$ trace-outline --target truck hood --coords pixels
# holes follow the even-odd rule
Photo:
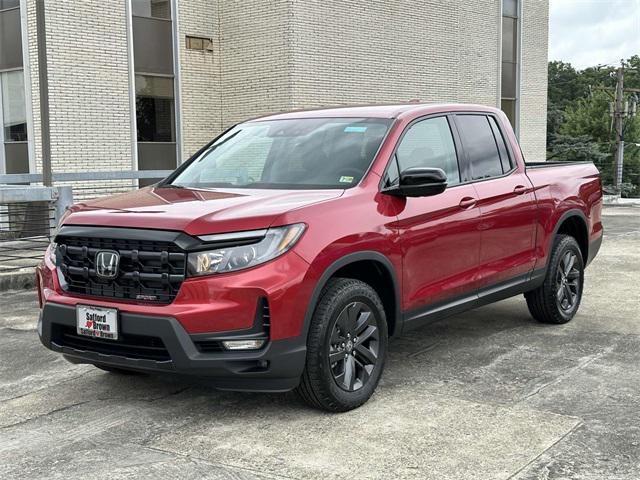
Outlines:
[[[76,204],[68,212],[63,221],[63,225],[85,225],[156,229],[180,231],[193,235],[199,235],[268,228],[278,216],[294,209],[340,197],[345,190],[269,190],[227,189],[201,190],[181,188],[153,187],[153,186],[123,194],[97,199]]]

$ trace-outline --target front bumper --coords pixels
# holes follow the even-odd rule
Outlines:
[[[114,341],[102,340],[100,344],[91,344],[91,338],[74,337],[76,325],[76,309],[72,306],[46,302],[41,312],[38,328],[41,341],[45,347],[63,354],[70,362],[96,364],[145,371],[166,372],[210,377],[216,387],[221,389],[255,391],[286,391],[297,387],[305,363],[306,353],[306,343],[302,336],[268,342],[262,349],[254,351],[224,351],[204,352],[196,346],[196,342],[206,341],[214,342],[219,338],[227,338],[220,335],[190,335],[175,318],[167,316],[151,316],[128,312],[120,312],[119,327],[123,340]],[[127,338],[146,339],[138,348],[123,339]]]

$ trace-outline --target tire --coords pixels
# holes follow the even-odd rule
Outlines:
[[[371,397],[376,388],[384,368],[388,344],[388,332],[385,312],[380,298],[372,287],[358,279],[336,278],[330,280],[322,292],[312,318],[307,341],[307,355],[305,367],[297,392],[306,403],[313,407],[332,412],[345,412],[359,407]]]
[[[117,367],[107,366],[109,365],[94,364],[95,367],[99,369],[109,373],[127,376],[136,375],[142,375],[145,373],[134,370],[125,369]]]
[[[577,242],[573,237],[566,235],[558,235],[554,241],[548,268],[543,284],[535,290],[525,293],[528,308],[532,316],[539,322],[553,324],[563,324],[569,322],[575,315],[580,305],[584,283],[584,263],[581,251]]]

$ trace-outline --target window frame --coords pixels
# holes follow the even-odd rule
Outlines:
[[[448,112],[440,112],[421,116],[416,118],[409,122],[403,130],[398,139],[387,163],[382,173],[378,188],[379,192],[384,193],[393,187],[393,185],[385,185],[385,180],[392,164],[395,163],[399,176],[401,172],[397,160],[397,152],[405,136],[412,127],[417,123],[428,120],[443,117],[447,120],[452,137],[456,154],[456,159],[460,176],[460,182],[447,187],[446,189],[455,188],[464,185],[468,183],[467,176],[467,172],[464,163],[460,161],[464,153],[460,137],[454,119],[455,113],[446,111]]]
[[[508,177],[518,170],[518,165],[513,152],[511,143],[508,138],[504,133],[504,128],[498,116],[492,112],[472,111],[465,111],[463,112],[456,112],[454,116],[454,120],[460,136],[461,128],[457,120],[457,116],[472,115],[478,115],[486,117],[498,152],[498,155],[500,155],[499,149],[490,123],[488,118],[491,117],[495,120],[498,130],[502,136],[507,150],[507,154],[509,158],[509,162],[511,166],[510,170],[499,175],[477,179],[473,179],[471,172],[471,161],[468,155],[468,151],[462,146],[464,155],[465,169],[469,179],[463,184],[470,184],[483,182]]]

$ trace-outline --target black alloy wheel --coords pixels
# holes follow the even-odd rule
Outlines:
[[[574,309],[581,291],[580,285],[581,275],[578,266],[577,255],[571,251],[567,251],[563,256],[558,265],[556,276],[556,296],[559,308],[566,312],[569,312]]]
[[[379,336],[379,331],[376,319],[370,307],[362,302],[357,301],[349,304],[340,312],[333,326],[328,355],[334,380],[341,389],[351,392],[361,389],[369,380],[378,360]]]
[[[584,284],[584,265],[583,254],[575,238],[562,234],[556,236],[550,254],[547,270],[543,284],[531,291],[525,293],[528,308],[533,317],[537,320],[544,323],[561,324],[568,322],[574,317],[578,310],[581,300]]]
[[[387,352],[388,336],[385,309],[376,291],[368,284],[360,280],[351,278],[332,278],[327,282],[315,306],[307,338],[307,355],[305,367],[297,391],[303,400],[313,407],[332,412],[345,412],[363,405],[373,395],[383,371]]]

